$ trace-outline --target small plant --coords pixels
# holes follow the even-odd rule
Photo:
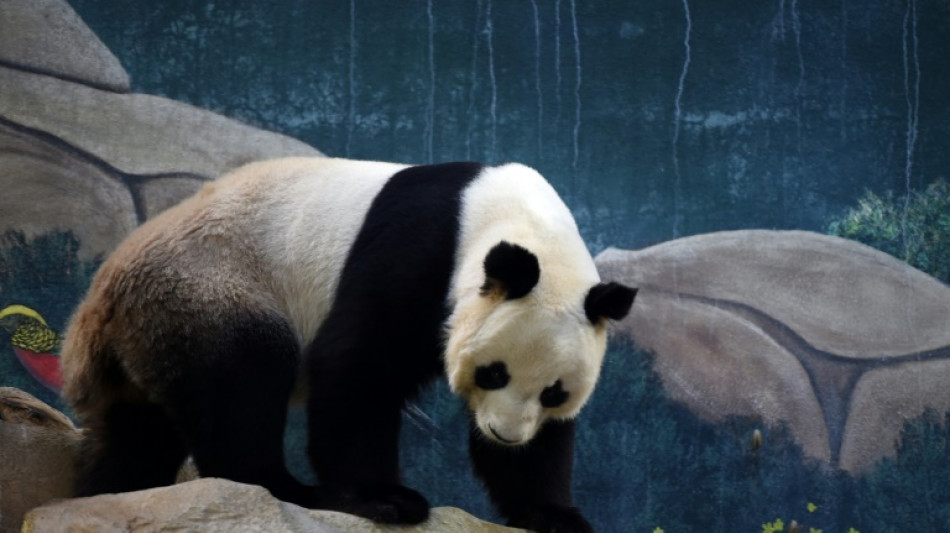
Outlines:
[[[762,524],[762,533],[784,533],[784,529],[785,525],[782,519],[778,518],[773,522],[767,522]]]
[[[945,282],[950,282],[950,185],[942,179],[929,185],[925,190],[898,197],[889,192],[882,197],[870,192],[858,201],[858,206],[850,210],[839,220],[833,221],[828,228],[829,234],[858,241],[894,256],[925,272]]]

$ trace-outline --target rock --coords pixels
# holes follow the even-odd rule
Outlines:
[[[84,23],[67,3],[61,0],[4,0],[0,12],[0,62],[23,69],[114,91],[125,92],[129,90],[129,76],[116,58]]]
[[[378,525],[366,519],[330,511],[314,511],[276,500],[263,488],[220,479],[208,478],[173,486],[128,493],[76,499],[48,504],[29,512],[23,525],[23,533],[36,533],[48,531],[94,531],[98,533],[123,532],[195,531],[228,533],[235,532],[265,531],[270,533],[299,532],[344,533],[348,532],[405,533],[446,532],[499,533],[520,531],[482,521],[458,509],[450,508],[434,508],[427,523],[414,527]]]
[[[807,232],[758,230],[716,233],[680,239],[638,251],[607,250],[595,258],[603,276],[641,287],[631,315],[615,327],[639,346],[656,354],[656,369],[672,398],[685,404],[699,416],[714,421],[732,415],[759,417],[768,424],[785,423],[807,455],[851,471],[862,471],[895,450],[903,423],[929,407],[945,413],[950,407],[950,390],[940,386],[950,375],[950,287],[888,255],[852,241]]]
[[[145,220],[149,219],[199,190],[207,180],[203,178],[187,174],[160,176],[140,181],[135,190],[140,198],[141,218]]]
[[[0,387],[0,532],[18,532],[22,519],[28,510],[53,499],[71,497],[74,480],[74,461],[79,448],[81,434],[67,417],[34,397],[20,390],[8,387]]]
[[[24,531],[38,533],[52,531],[140,532],[194,530],[209,532],[265,531],[270,532],[350,532],[407,533],[448,532],[499,533],[521,531],[482,521],[457,508],[434,508],[426,524],[414,527],[402,527],[378,525],[364,518],[331,511],[314,511],[277,500],[264,488],[220,479],[195,479],[196,472],[190,460],[182,467],[178,478],[181,484],[136,492],[71,499],[74,480],[74,465],[82,434],[65,415],[25,392],[11,387],[0,387],[0,533]]]
[[[0,197],[0,235],[9,230],[22,231],[28,240],[55,230],[71,230],[81,244],[79,254],[81,259],[86,261],[113,249],[138,223],[132,194],[120,176],[106,166],[65,147],[53,139],[12,128],[0,121],[0,187],[4,192]]]
[[[79,431],[70,419],[62,413],[28,393],[19,389],[11,387],[0,387],[0,420],[9,424],[21,424],[35,427],[39,427],[65,433],[70,435]]]
[[[0,67],[0,85],[5,88],[0,94],[0,117],[29,129],[45,133],[129,175],[150,175],[185,173],[212,178],[227,170],[251,161],[285,155],[321,155],[317,150],[292,138],[254,128],[218,114],[162,97],[140,94],[119,94],[28,72]]]
[[[128,92],[128,77],[115,58],[65,3],[57,0],[5,0],[0,15],[0,142],[0,236],[11,230],[20,231],[29,239],[57,230],[72,232],[80,243],[79,258],[86,261],[106,255],[137,225],[198,190],[202,184],[240,165],[255,160],[292,155],[319,156],[321,152],[295,139],[250,127],[220,115],[165,98]]]

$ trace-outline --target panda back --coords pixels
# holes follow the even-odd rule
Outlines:
[[[260,232],[261,257],[282,311],[286,314],[302,345],[308,344],[331,307],[342,270],[358,233],[364,224],[370,206],[388,180],[406,166],[392,163],[325,158],[294,158],[260,163],[247,168],[266,191],[260,201],[259,226],[251,230]],[[270,185],[267,177],[272,175],[274,184]]]

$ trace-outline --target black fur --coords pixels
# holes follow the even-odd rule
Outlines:
[[[524,446],[505,446],[487,440],[472,421],[470,425],[470,453],[476,474],[482,479],[500,513],[508,518],[508,525],[532,530],[538,532],[592,533],[593,529],[573,504],[570,488],[572,475],[574,427],[574,421],[547,421],[535,437]]]
[[[337,508],[388,522],[419,522],[428,515],[428,504],[420,494],[401,486],[398,465],[398,440],[402,407],[421,387],[442,372],[441,328],[448,315],[446,300],[454,265],[462,192],[483,167],[471,162],[406,168],[389,180],[372,204],[343,269],[334,305],[308,350],[311,395],[308,404],[310,459],[327,494],[346,494],[346,500]]]
[[[548,408],[554,408],[564,404],[570,396],[569,392],[564,390],[562,382],[559,378],[554,385],[547,387],[543,390],[540,397],[540,401],[543,407]]]
[[[540,273],[539,263],[536,256],[521,246],[502,241],[491,249],[484,260],[484,269],[486,277],[485,285],[481,289],[482,293],[486,294],[497,288],[504,292],[506,299],[515,299],[523,297],[528,294],[539,281]]]
[[[474,380],[477,387],[486,390],[492,390],[504,388],[509,383],[510,379],[505,363],[498,361],[487,365],[476,368]]]
[[[115,403],[108,408],[101,419],[85,421],[87,436],[81,443],[74,496],[82,497],[108,493],[132,491],[173,484],[179,468],[187,456],[187,451],[172,422],[159,406],[142,401]]]
[[[595,324],[604,319],[620,320],[627,315],[635,299],[638,289],[630,288],[615,282],[597,284],[591,288],[585,300],[584,307],[587,318]]]
[[[168,408],[187,437],[195,463],[202,477],[222,477],[240,482],[264,486],[277,498],[302,505],[312,505],[312,491],[297,481],[286,469],[283,450],[283,442],[289,398],[296,380],[300,347],[288,323],[279,317],[263,315],[237,319],[229,322],[234,330],[220,332],[211,358],[200,358],[194,363],[179,363],[184,367],[167,397]]]
[[[97,418],[83,420],[90,433],[84,441],[77,484],[78,496],[127,491],[171,484],[186,455],[190,452],[202,477],[222,477],[241,482],[262,485],[280,499],[304,505],[312,503],[311,491],[291,477],[284,464],[283,439],[287,404],[295,380],[299,349],[295,336],[286,320],[276,316],[232,311],[218,314],[213,325],[209,322],[189,323],[190,316],[175,324],[176,314],[168,313],[168,330],[158,351],[148,354],[148,359],[167,365],[160,382],[148,383],[149,396],[130,383],[129,376],[116,376],[113,381],[127,390]],[[254,395],[247,391],[267,391]]]

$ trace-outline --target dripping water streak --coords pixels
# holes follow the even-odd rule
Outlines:
[[[489,62],[489,75],[491,91],[490,111],[491,125],[490,156],[489,158],[492,163],[496,162],[497,121],[497,84],[495,70],[493,40],[492,11],[492,1],[488,0],[486,10],[486,14],[485,29]]]
[[[905,193],[901,218],[901,234],[904,260],[909,263],[912,258],[908,227],[909,210],[911,197],[911,180],[914,166],[913,157],[916,147],[918,131],[919,87],[920,69],[918,51],[917,16],[917,7],[916,0],[908,0],[903,23],[902,42],[905,98],[907,110],[906,147],[904,176],[905,180]],[[911,336],[916,328],[908,306],[904,317],[904,330]],[[926,511],[928,515],[933,515],[931,498],[925,498]],[[922,377],[918,377],[918,388],[922,389]]]
[[[581,95],[582,73],[580,43],[575,0],[571,0],[572,31],[574,40],[575,70],[576,75],[574,88],[575,110],[575,116],[573,132],[573,156],[572,169],[577,170],[579,155],[579,135],[581,124]]]
[[[841,0],[841,55],[840,68],[842,80],[839,108],[840,118],[840,139],[843,143],[847,141],[847,131],[846,126],[847,104],[848,78],[847,59],[848,54],[847,41],[848,21],[847,0]]]
[[[429,90],[425,118],[425,146],[427,162],[432,163],[434,159],[433,149],[434,129],[435,101],[435,85],[436,81],[435,70],[434,33],[433,0],[428,0],[426,10],[428,29],[428,59],[429,81]]]
[[[801,40],[801,21],[798,8],[798,0],[792,0],[790,8],[792,17],[792,25],[795,42],[796,55],[798,64],[798,79],[794,91],[796,103],[795,114],[797,141],[797,152],[801,155],[802,147],[802,99],[805,75],[805,68]]]
[[[351,147],[353,139],[356,119],[356,104],[355,73],[356,51],[357,45],[356,41],[355,20],[355,0],[350,0],[350,7],[349,47],[348,68],[348,94],[349,100],[348,105],[347,120],[348,124],[346,142],[344,151],[347,157],[351,157]]]
[[[672,147],[672,159],[674,174],[673,201],[673,239],[677,238],[679,234],[679,199],[681,182],[678,152],[678,146],[681,117],[681,104],[685,80],[687,75],[691,57],[690,38],[692,25],[689,8],[688,0],[682,0],[685,14],[686,26],[683,43],[685,55],[681,72],[679,77],[674,105],[674,117]]]
[[[913,169],[913,156],[916,146],[918,131],[919,86],[920,69],[918,51],[917,19],[916,0],[908,0],[903,25],[902,44],[903,52],[904,85],[907,110],[905,176],[905,196],[902,217],[902,242],[904,250],[904,259],[909,261],[909,247],[907,223],[911,193],[911,180]],[[913,80],[911,74],[913,68]]]
[[[561,68],[561,42],[560,37],[561,33],[560,0],[555,1],[555,52],[554,56],[555,60],[554,66],[555,72],[555,92],[556,106],[555,127],[560,119],[561,111],[561,96],[560,91],[562,79]]]
[[[531,0],[534,23],[535,49],[536,60],[535,67],[535,85],[537,100],[537,121],[538,135],[537,140],[539,161],[543,156],[543,98],[541,78],[541,68],[540,64],[541,50],[540,19],[538,5],[536,0]]]
[[[779,0],[778,11],[776,16],[772,24],[772,40],[784,39],[785,31],[784,15],[785,7],[785,0]]]
[[[478,77],[478,61],[480,53],[480,38],[481,18],[483,11],[482,4],[482,0],[477,0],[475,14],[476,12],[472,43],[471,81],[468,99],[469,103],[466,116],[468,117],[468,128],[466,134],[466,160],[472,160],[472,139],[476,114],[476,93]]]

